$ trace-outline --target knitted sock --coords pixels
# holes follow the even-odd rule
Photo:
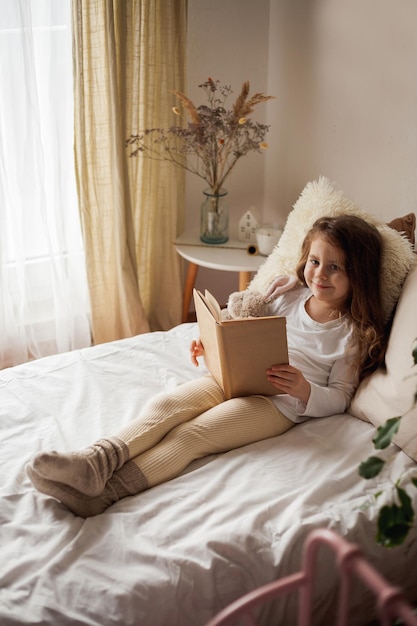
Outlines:
[[[101,514],[110,506],[124,497],[135,495],[140,492],[148,488],[148,484],[142,473],[133,462],[127,462],[120,470],[114,473],[112,477],[108,480],[101,494],[97,496],[93,497],[88,496],[65,484],[44,478],[34,470],[32,466],[27,466],[27,473],[32,483],[40,492],[53,497],[61,502],[76,515],[85,518]]]
[[[31,468],[41,478],[66,485],[87,496],[96,496],[101,494],[106,483],[113,473],[122,467],[129,458],[129,452],[126,444],[121,440],[115,437],[101,439],[91,446],[83,450],[69,453],[43,452],[36,455],[31,464]]]

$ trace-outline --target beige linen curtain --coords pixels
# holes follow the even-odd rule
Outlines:
[[[75,124],[75,151],[77,180],[91,304],[93,341],[99,343],[158,329],[168,329],[181,320],[181,282],[180,263],[172,243],[183,224],[184,172],[171,164],[140,158],[130,158],[124,142],[130,135],[146,128],[171,126],[174,122],[172,108],[176,102],[171,89],[184,90],[186,23],[187,0],[73,0]]]

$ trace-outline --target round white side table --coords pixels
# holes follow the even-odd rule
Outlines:
[[[247,250],[249,244],[235,239],[230,239],[224,244],[205,244],[199,240],[198,235],[184,233],[175,240],[176,252],[188,262],[188,267],[184,292],[182,322],[187,321],[188,313],[199,266],[222,271],[234,271],[239,273],[239,290],[244,290],[250,282],[252,273],[257,271],[267,257],[249,254]]]

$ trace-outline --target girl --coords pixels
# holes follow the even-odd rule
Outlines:
[[[385,351],[384,327],[381,315],[379,278],[382,244],[379,231],[358,217],[344,215],[318,219],[305,238],[297,271],[301,285],[280,295],[269,305],[270,313],[286,316],[290,365],[272,365],[265,375],[282,394],[270,397],[252,396],[225,400],[221,389],[210,375],[181,385],[171,393],[158,395],[145,406],[137,420],[113,436],[101,439],[83,451],[71,453],[39,453],[27,467],[29,477],[38,490],[59,500],[78,516],[87,517],[99,514],[116,501],[176,477],[194,460],[215,453],[223,452],[284,433],[296,423],[306,419],[344,413],[359,381],[382,363]],[[192,361],[196,366],[204,351],[200,341],[194,341],[190,347]]]

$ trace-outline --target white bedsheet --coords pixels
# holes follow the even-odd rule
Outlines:
[[[35,491],[25,474],[25,464],[40,449],[70,450],[83,446],[131,421],[149,396],[204,373],[189,363],[188,347],[197,327],[186,323],[166,333],[154,333],[25,364],[0,373],[0,625],[35,624],[46,626],[88,625],[101,626],[202,626],[222,607],[254,587],[299,569],[302,543],[309,530],[320,526],[329,527],[360,544],[367,556],[391,582],[402,585],[410,599],[417,599],[417,532],[413,529],[403,546],[389,551],[375,544],[376,509],[372,495],[377,484],[358,478],[357,464],[372,452],[373,426],[346,415],[313,420],[295,427],[285,435],[203,460],[175,480],[115,504],[102,515],[85,520],[72,515],[62,504]],[[323,553],[317,579],[316,624],[331,625],[335,598],[332,559]],[[291,596],[263,612],[262,624],[293,625],[296,598]],[[405,471],[416,477],[416,464],[400,451],[395,451],[383,480],[387,485]],[[365,624],[370,617],[371,597],[357,590],[351,624]]]

